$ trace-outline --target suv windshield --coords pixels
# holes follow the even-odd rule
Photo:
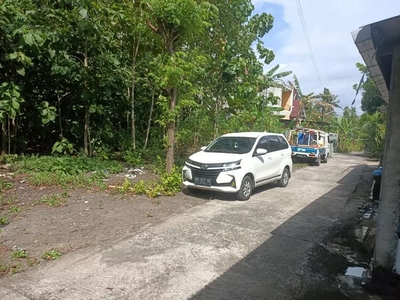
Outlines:
[[[204,150],[206,152],[230,153],[238,154],[242,154],[250,152],[254,145],[256,138],[248,137],[221,137],[217,139]]]

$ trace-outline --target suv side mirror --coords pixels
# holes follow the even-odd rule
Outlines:
[[[202,146],[200,149],[203,151],[208,147],[206,146]]]
[[[257,148],[255,153],[258,157],[258,155],[263,155],[268,153],[269,152],[265,149],[261,148]]]

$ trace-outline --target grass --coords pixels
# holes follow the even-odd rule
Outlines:
[[[11,189],[13,185],[12,182],[6,180],[2,178],[0,178],[0,190],[3,191]]]
[[[66,202],[64,201],[68,196],[68,195],[64,190],[64,192],[57,194],[46,195],[42,197],[39,201],[40,203],[45,204],[48,206],[60,206],[64,204]]]
[[[21,272],[23,268],[23,264],[20,262],[13,264],[6,265],[8,264],[1,264],[0,262],[0,276],[2,275],[6,275],[8,274],[13,275]]]
[[[8,266],[4,264],[0,264],[0,275],[4,275],[8,273],[9,269],[9,268]]]
[[[22,208],[18,206],[14,205],[11,205],[9,208],[9,212],[12,213],[18,213],[22,211]]]
[[[8,224],[9,224],[8,218],[7,216],[4,216],[0,217],[0,226],[4,226]]]
[[[25,250],[16,250],[12,252],[11,256],[13,260],[21,259],[25,259],[29,257]]]
[[[54,260],[62,256],[62,253],[57,250],[54,250],[54,249],[50,251],[46,251],[42,254],[42,258],[46,260]]]
[[[87,175],[84,173],[73,175],[60,172],[53,173],[51,172],[43,171],[38,173],[32,174],[29,180],[32,185],[37,186],[60,186],[64,187],[85,188],[97,187],[100,188],[105,188],[106,186],[103,180],[107,177],[105,173],[101,171]]]
[[[9,274],[13,275],[17,273],[20,273],[22,270],[22,263],[19,263],[15,265],[12,265],[8,268],[9,272]]]
[[[23,173],[42,172],[53,172],[74,175],[96,171],[106,171],[110,173],[117,173],[122,171],[123,167],[122,163],[110,160],[105,160],[94,158],[65,156],[61,157],[51,156],[40,156],[34,155],[32,156],[19,156],[14,160],[13,165],[18,171]]]
[[[117,186],[117,191],[124,194],[129,193],[138,195],[145,194],[150,198],[154,198],[158,197],[162,195],[168,196],[172,196],[181,190],[181,184],[182,180],[181,175],[181,169],[175,166],[172,172],[170,173],[161,172],[160,180],[146,181],[140,180],[137,184],[132,184],[129,180],[125,179],[124,184]]]
[[[94,158],[89,158],[82,156],[75,157],[65,156],[60,157],[52,156],[43,156],[34,155],[30,156],[9,156],[8,161],[17,172],[29,175],[29,183],[35,186],[58,186],[80,188],[90,188],[94,187],[101,188],[105,188],[106,186],[103,181],[107,176],[108,173],[117,173],[123,171],[123,163],[111,160],[105,160]],[[0,189],[11,188],[8,184],[0,182]]]
[[[122,162],[95,158],[89,158],[82,156],[73,157],[69,156],[55,157],[57,156],[40,156],[36,155],[28,156],[18,156],[12,155],[3,159],[12,165],[12,168],[18,173],[27,174],[29,183],[34,186],[54,186],[66,188],[95,188],[106,189],[108,185],[104,182],[109,173],[117,173],[123,171],[123,166]],[[154,169],[160,176],[160,180],[145,182],[141,181],[135,185],[126,182],[121,186],[117,187],[117,190],[123,193],[146,194],[148,197],[153,198],[163,195],[174,195],[181,190],[181,168],[175,166],[173,171],[170,175],[165,173],[165,162],[159,155],[156,160],[152,157],[151,169]],[[142,153],[127,152],[124,159],[131,164],[138,164],[144,162]],[[60,195],[44,196],[39,202],[52,206],[61,205],[62,201]],[[2,185],[0,181],[0,190]]]

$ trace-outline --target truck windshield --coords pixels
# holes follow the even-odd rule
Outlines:
[[[204,150],[206,152],[230,153],[238,154],[242,154],[250,152],[254,145],[256,138],[248,137],[221,137],[217,139]]]

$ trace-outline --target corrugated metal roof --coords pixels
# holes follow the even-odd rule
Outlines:
[[[389,92],[391,72],[391,58],[393,45],[400,42],[400,15],[392,18],[381,21],[364,26],[355,31],[352,32],[353,39],[369,71],[371,76],[378,88],[383,99],[388,103],[389,97]]]

